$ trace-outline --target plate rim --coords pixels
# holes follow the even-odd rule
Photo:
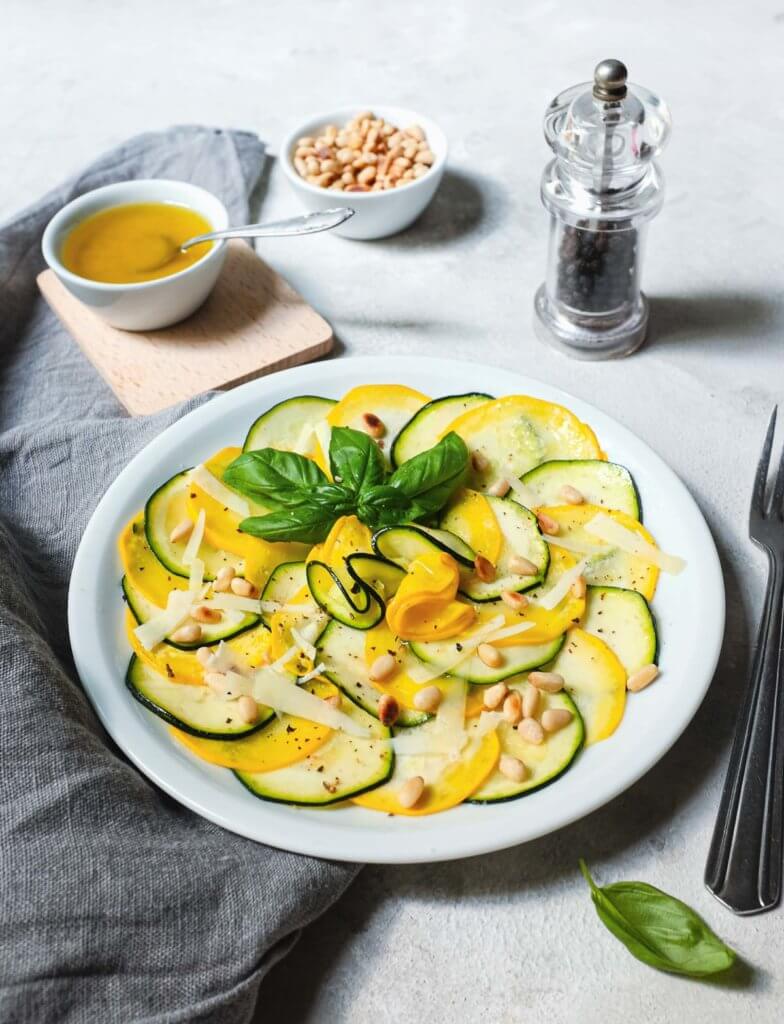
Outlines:
[[[243,837],[291,852],[349,862],[390,863],[421,863],[445,861],[494,852],[536,839],[586,817],[630,788],[669,752],[693,719],[713,681],[723,641],[726,609],[723,575],[715,542],[702,512],[687,486],[655,450],[610,414],[556,386],[506,368],[469,361],[414,355],[361,356],[306,364],[263,376],[215,397],[182,416],[136,453],[107,488],[87,523],[75,557],[69,583],[67,614],[69,639],[76,669],[86,695],[105,729],[130,761],[168,795],[207,819]],[[607,421],[625,446],[640,453],[652,471],[674,489],[691,514],[691,525],[701,535],[700,572],[706,579],[710,651],[703,651],[705,668],[700,685],[692,687],[677,725],[616,782],[568,812],[541,814],[538,826],[483,830],[470,823],[417,833],[412,824],[425,819],[395,818],[403,827],[393,836],[375,829],[335,824],[330,811],[309,811],[326,818],[313,827],[296,819],[304,809],[269,804],[244,794],[267,812],[237,820],[233,813],[214,806],[185,782],[173,779],[156,765],[154,729],[148,728],[148,739],[133,743],[120,730],[95,678],[95,644],[79,603],[97,535],[108,528],[103,521],[114,515],[109,533],[113,546],[119,524],[112,509],[141,463],[158,460],[195,423],[215,419],[246,396],[288,388],[295,397],[298,387],[314,385],[328,367],[342,376],[359,375],[370,381],[375,375],[388,382],[409,375],[413,363],[430,379],[438,380],[439,371],[449,381],[456,377],[477,381],[489,374],[509,377],[508,393],[529,393],[565,405],[592,425],[602,440],[601,422]],[[281,811],[292,818],[281,838]],[[117,680],[117,693],[127,697],[123,680]],[[514,801],[504,806],[514,809],[527,801]],[[209,795],[210,784],[195,787]],[[545,786],[539,793],[558,791]],[[440,830],[449,833],[446,845]]]

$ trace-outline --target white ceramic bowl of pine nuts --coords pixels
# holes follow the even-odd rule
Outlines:
[[[313,212],[334,205],[336,200],[355,209],[355,216],[334,231],[344,237],[367,240],[385,237],[404,230],[420,216],[432,199],[443,177],[448,149],[445,135],[433,121],[413,110],[382,105],[351,107],[310,117],[288,135],[281,146],[280,159],[284,174],[306,208]]]

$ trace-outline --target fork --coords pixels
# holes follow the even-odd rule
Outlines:
[[[769,566],[767,587],[755,654],[744,707],[735,734],[719,810],[706,865],[705,885],[720,902],[737,914],[750,915],[774,908],[781,898],[784,819],[784,450],[781,457],[770,500],[766,502],[766,488],[776,423],[774,407],[756,474],[749,518],[750,539],[767,554]]]

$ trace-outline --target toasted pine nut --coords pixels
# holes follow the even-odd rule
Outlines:
[[[539,512],[537,514],[537,518],[541,531],[547,535],[556,536],[560,531],[560,526],[558,522],[550,516],[545,513]]]
[[[518,733],[524,741],[536,745],[540,745],[544,740],[544,732],[542,727],[536,719],[524,717],[517,727]]]
[[[531,685],[539,690],[549,693],[556,693],[562,690],[564,685],[564,679],[562,675],[554,672],[533,671],[528,674],[528,681]]]
[[[220,569],[213,584],[213,590],[219,593],[226,592],[230,589],[232,581],[236,574],[235,567],[228,565]]]
[[[237,702],[237,710],[240,717],[246,724],[251,724],[258,719],[258,705],[255,699],[249,695],[242,695]]]
[[[391,694],[383,694],[378,703],[378,712],[379,720],[383,725],[388,726],[394,725],[398,718],[400,713],[400,708],[396,699]]]
[[[501,598],[507,606],[517,611],[523,611],[529,604],[528,598],[523,594],[508,590],[501,593]]]
[[[545,731],[550,733],[558,731],[568,725],[573,720],[573,713],[564,708],[548,708],[541,714],[541,724]]]
[[[413,808],[423,795],[425,786],[424,779],[420,776],[413,776],[406,781],[401,787],[398,793],[398,802],[404,808],[409,809]]]
[[[198,606],[192,610],[191,617],[197,621],[203,623],[218,623],[222,618],[222,613],[219,609],[214,609],[203,606]]]
[[[369,669],[369,677],[371,681],[380,682],[385,680],[390,677],[395,670],[397,665],[396,659],[391,654],[385,653],[374,660]]]
[[[500,706],[509,692],[506,684],[501,682],[485,689],[483,696],[484,707],[490,710],[495,710]]]
[[[440,704],[442,699],[442,695],[439,687],[432,685],[423,688],[414,695],[413,702],[416,709],[424,712],[431,713],[435,712]]]
[[[487,488],[487,494],[491,496],[503,497],[508,493],[510,486],[508,480],[504,478],[500,478]]]
[[[584,576],[580,575],[572,584],[570,588],[571,593],[575,598],[580,599],[585,598],[587,591],[587,583]]]
[[[471,465],[475,472],[482,472],[487,469],[489,465],[489,461],[483,453],[476,451],[471,454]]]
[[[372,437],[377,439],[385,436],[386,432],[386,428],[383,422],[374,413],[367,412],[362,415],[362,419],[365,431]]]
[[[583,503],[585,499],[582,493],[571,485],[565,485],[561,488],[560,495],[568,504],[578,505]]]
[[[429,150],[420,150],[417,156],[417,162],[423,164],[430,165],[434,162],[435,158],[434,154]]]
[[[342,703],[341,698],[339,694],[333,694],[324,698],[324,702],[329,706],[335,709],[339,709]]]
[[[523,717],[522,708],[522,699],[520,693],[516,691],[511,691],[504,700],[503,709],[504,718],[513,726],[517,726]]]
[[[502,754],[499,760],[498,768],[501,774],[515,782],[523,782],[527,776],[527,770],[525,765],[518,759],[510,755]]]
[[[528,686],[525,691],[522,700],[522,710],[524,718],[534,718],[539,707],[540,695],[538,690],[532,686]]]
[[[201,639],[202,635],[202,627],[197,623],[190,623],[181,627],[171,635],[171,640],[177,643],[192,643]]]
[[[202,666],[206,666],[212,655],[212,651],[209,647],[203,646],[196,651],[196,658]]]
[[[503,663],[504,659],[500,652],[490,644],[486,643],[481,643],[477,649],[477,654],[480,660],[487,666],[491,668],[499,668]]]
[[[481,555],[476,555],[474,562],[475,575],[483,582],[491,582],[495,580],[496,576],[496,568],[487,558]]]
[[[224,673],[214,672],[206,672],[204,678],[205,682],[214,693],[219,696],[225,697],[227,681]]]
[[[194,521],[187,519],[180,522],[171,532],[169,536],[170,543],[175,543],[186,540],[192,532],[194,525]]]
[[[511,572],[517,575],[530,576],[534,576],[538,575],[538,568],[532,561],[522,556],[514,555],[509,560],[509,568]]]
[[[253,598],[258,597],[259,592],[256,586],[250,581],[241,577],[235,577],[231,579],[230,588],[235,595],[244,597]]]
[[[648,664],[638,670],[629,677],[627,681],[627,690],[631,692],[639,692],[655,680],[659,674],[659,668],[654,664]]]
[[[425,134],[421,126],[414,124],[405,129],[405,133],[420,142],[425,140]]]

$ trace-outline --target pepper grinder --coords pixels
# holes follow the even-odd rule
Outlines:
[[[629,355],[645,340],[649,314],[648,303],[640,288],[642,253],[647,224],[659,211],[663,201],[664,179],[655,158],[668,141],[671,125],[669,110],[663,100],[640,86],[627,84],[627,68],[618,60],[604,60],[596,66],[593,83],[581,83],[554,97],[543,120],[546,140],[556,155],[544,170],[540,196],[551,217],[546,278],[535,296],[535,330],[540,340],[577,359],[602,359]]]

